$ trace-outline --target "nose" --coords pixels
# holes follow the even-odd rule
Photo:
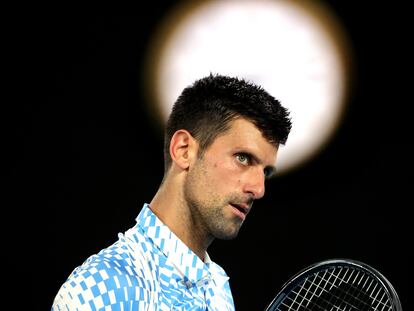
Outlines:
[[[244,186],[244,192],[248,193],[252,195],[254,199],[259,199],[263,197],[265,193],[265,175],[262,169],[255,169],[250,171],[250,175],[249,173],[247,177]]]

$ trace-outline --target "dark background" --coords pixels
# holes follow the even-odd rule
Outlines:
[[[118,233],[131,227],[144,202],[149,202],[157,189],[163,174],[162,140],[144,105],[148,101],[143,90],[145,53],[157,25],[175,3],[171,1],[154,1],[134,10],[135,15],[125,16],[79,14],[84,10],[61,6],[26,8],[25,14],[17,14],[7,29],[12,43],[7,46],[13,57],[6,60],[13,69],[7,81],[17,82],[17,88],[5,103],[6,112],[3,116],[6,128],[3,142],[7,177],[5,191],[6,202],[3,212],[6,275],[11,277],[11,294],[22,298],[17,303],[29,302],[32,310],[48,310],[60,286],[73,269],[92,254],[114,242]],[[352,94],[344,121],[330,145],[316,158],[301,169],[270,181],[267,186],[267,195],[258,203],[235,241],[215,241],[208,252],[229,274],[237,310],[263,310],[287,279],[301,269],[319,260],[338,257],[352,258],[370,264],[385,275],[396,288],[405,310],[412,309],[408,279],[411,272],[413,223],[411,216],[413,183],[411,111],[412,100],[407,93],[412,90],[408,66],[408,44],[411,22],[405,16],[405,9],[396,5],[360,7],[360,1],[328,1],[329,6],[338,16],[348,32],[355,54],[355,73]]]

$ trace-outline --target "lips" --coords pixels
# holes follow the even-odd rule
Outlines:
[[[230,203],[230,205],[239,211],[243,214],[246,215],[248,214],[250,209],[250,205],[249,204],[241,203]]]

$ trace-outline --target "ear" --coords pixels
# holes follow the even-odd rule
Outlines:
[[[184,170],[188,169],[190,165],[192,158],[197,152],[197,143],[193,136],[186,130],[183,129],[176,131],[172,137],[170,142],[170,146],[169,150],[172,161],[179,167]]]

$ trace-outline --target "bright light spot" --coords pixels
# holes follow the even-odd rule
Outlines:
[[[332,15],[326,23],[326,10],[318,10],[318,14],[310,13],[315,11],[291,1],[220,1],[206,1],[178,17],[178,22],[172,26],[172,20],[168,20],[168,31],[160,33],[158,44],[154,44],[149,63],[153,72],[155,84],[151,88],[161,106],[162,120],[166,120],[176,99],[184,87],[192,84],[195,80],[213,73],[241,77],[260,85],[290,110],[293,124],[292,131],[286,145],[280,148],[277,166],[279,175],[304,162],[317,153],[333,134],[342,113],[346,84],[343,56],[344,52],[340,48],[343,42],[338,42],[338,38],[344,38],[340,32],[333,32]]]

